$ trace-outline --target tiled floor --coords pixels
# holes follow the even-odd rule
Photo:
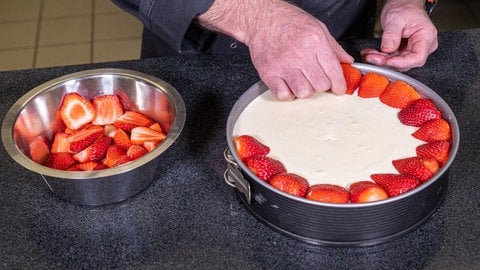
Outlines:
[[[108,0],[0,0],[0,70],[20,69],[110,61],[134,59],[139,59],[142,25],[137,19],[118,8]],[[439,0],[439,5],[432,15],[432,19],[440,31],[447,31],[480,27],[480,0]]]

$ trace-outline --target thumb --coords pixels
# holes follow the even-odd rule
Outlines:
[[[401,24],[397,23],[394,21],[389,21],[391,22],[386,22],[384,26],[384,29],[381,40],[381,51],[387,53],[392,53],[398,50],[400,46],[402,38],[402,32],[403,28],[402,28]]]

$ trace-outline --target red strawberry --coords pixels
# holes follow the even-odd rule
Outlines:
[[[70,144],[68,140],[68,137],[69,135],[65,133],[56,133],[54,136],[54,140],[52,144],[51,151],[52,153],[67,152],[65,153],[71,152],[70,148]]]
[[[143,147],[149,152],[155,149],[161,142],[162,141],[148,141],[143,143]]]
[[[380,100],[385,104],[391,107],[401,109],[405,107],[413,101],[421,98],[420,94],[411,86],[403,81],[399,80],[391,83],[387,86],[385,90],[380,96]]]
[[[85,171],[91,171],[96,170],[99,164],[95,161],[85,161],[87,162],[78,163],[74,166],[80,170]]]
[[[153,124],[154,122],[153,120],[141,113],[133,111],[125,111],[123,115],[116,119],[114,123],[114,125],[118,128],[120,128],[128,132],[129,132],[135,127],[140,127],[138,126],[147,127]]]
[[[361,77],[361,72],[350,64],[344,63],[341,64],[341,65],[343,72],[347,85],[346,95],[347,94],[353,94],[360,82],[362,75]]]
[[[350,185],[349,189],[350,193],[350,199],[352,203],[358,203],[371,202],[386,199],[388,198],[388,195],[384,188],[374,182],[370,181],[360,181],[354,183]]]
[[[247,159],[246,162],[247,167],[258,177],[263,180],[266,181],[276,174],[283,173],[287,171],[283,164],[279,161],[275,159],[265,156],[252,156]]]
[[[130,139],[131,143],[137,145],[141,145],[145,142],[152,141],[163,141],[166,137],[166,135],[160,132],[151,129],[147,127],[136,127],[131,130]]]
[[[92,101],[96,114],[94,120],[93,118],[92,124],[96,125],[100,125],[113,124],[116,119],[123,115],[123,108],[118,97],[115,95],[102,95],[94,98]]]
[[[434,158],[438,161],[440,166],[442,166],[447,162],[451,145],[450,141],[433,141],[428,143],[420,145],[416,148],[416,150],[417,156],[422,157]]]
[[[371,98],[380,96],[384,91],[389,84],[388,78],[375,72],[371,72],[363,75],[359,84],[358,96],[365,98]]]
[[[119,146],[125,149],[127,149],[129,148],[131,144],[130,137],[125,131],[121,129],[117,129],[113,137],[113,141]]]
[[[400,122],[406,125],[418,127],[422,126],[426,122],[430,120],[437,119],[441,118],[442,116],[441,112],[437,108],[435,104],[429,99],[425,98],[420,99],[413,101],[400,111],[398,115]]]
[[[414,177],[423,183],[430,179],[435,173],[439,168],[438,161],[432,158],[422,157],[412,157],[408,158],[401,159],[393,160],[392,163],[399,173],[404,175],[408,175]]]
[[[126,157],[126,150],[125,150],[117,145],[110,145],[107,149],[105,157],[102,161],[102,163],[109,167],[114,167],[117,163],[120,160],[125,157]]]
[[[132,160],[136,159],[142,156],[148,152],[143,146],[137,145],[131,145],[128,149],[126,153],[127,157],[128,157]]]
[[[48,158],[50,151],[47,139],[45,137],[41,136],[36,136],[38,137],[33,138],[31,142],[29,144],[29,150],[30,158],[34,161],[40,164],[44,164]]]
[[[420,140],[427,142],[445,140],[451,140],[451,130],[450,125],[445,119],[441,118],[440,119],[436,119],[428,121],[422,125],[419,129],[412,134],[412,136]]]
[[[305,197],[308,199],[321,202],[328,203],[337,203],[339,204],[348,203],[350,195],[348,191],[344,188],[338,185],[330,184],[317,184],[309,187],[309,188]]]
[[[404,175],[396,174],[374,174],[370,176],[377,184],[384,188],[390,197],[396,196],[402,194],[415,188],[421,183],[416,179],[412,177]]]
[[[95,110],[92,104],[86,99],[77,93],[69,93],[65,95],[60,108],[60,115],[67,128],[74,130],[78,129],[90,122],[95,118]]]
[[[304,197],[307,191],[309,186],[308,181],[304,178],[298,175],[291,173],[281,173],[274,176],[269,179],[269,184],[278,189],[289,194],[300,197]]]
[[[69,135],[67,139],[70,146],[71,151],[76,153],[90,146],[93,142],[104,134],[104,129],[100,126],[92,125],[88,125],[80,129],[75,130]]]
[[[163,132],[163,130],[161,126],[158,122],[155,122],[155,123],[149,126],[149,128],[156,131],[164,133]]]
[[[105,155],[110,144],[112,139],[109,137],[102,137],[89,146],[83,150],[73,155],[73,157],[76,161],[80,162],[93,161],[97,161],[103,158]]]
[[[266,156],[270,152],[270,148],[260,142],[255,138],[249,135],[241,135],[236,137],[235,137],[233,141],[238,155],[241,160],[245,162],[248,157],[259,155],[260,156]]]
[[[108,124],[103,126],[104,130],[104,135],[109,137],[113,138],[113,135],[114,137],[116,130],[117,132],[117,128],[112,124]]]
[[[48,158],[45,164],[46,166],[54,169],[65,170],[72,166],[72,165],[76,163],[76,162],[71,155],[72,154],[66,153],[51,153]]]

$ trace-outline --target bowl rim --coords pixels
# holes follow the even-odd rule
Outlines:
[[[113,68],[100,68],[76,72],[61,76],[43,83],[35,87],[27,92],[14,103],[7,112],[2,123],[1,136],[4,147],[12,159],[28,170],[47,176],[68,180],[75,179],[90,179],[113,176],[130,171],[152,161],[154,159],[169,148],[179,136],[185,124],[186,118],[186,109],[184,100],[178,91],[166,81],[151,75],[137,71],[127,69]],[[35,162],[20,151],[15,142],[13,134],[14,130],[14,124],[25,105],[32,101],[37,96],[57,86],[73,80],[92,78],[106,75],[129,78],[141,81],[163,92],[170,100],[175,113],[175,118],[172,124],[169,132],[163,142],[153,150],[141,157],[131,162],[126,163],[116,167],[93,171],[68,171],[53,169]]]
[[[369,64],[359,63],[356,62],[351,65],[360,70],[364,74],[370,72],[376,72],[385,76],[391,81],[402,80],[414,87],[418,91],[422,97],[427,96],[434,101],[441,111],[443,117],[451,124],[452,142],[448,160],[431,179],[412,190],[402,194],[379,201],[360,203],[334,204],[315,201],[289,194],[276,189],[266,182],[261,180],[252,172],[248,168],[240,159],[236,152],[233,142],[233,128],[236,120],[233,115],[237,113],[237,118],[245,107],[252,100],[251,93],[256,93],[255,98],[260,94],[269,89],[262,81],[258,81],[243,93],[233,106],[228,116],[226,134],[228,148],[243,173],[247,174],[251,180],[271,191],[280,194],[297,202],[325,207],[331,207],[340,209],[347,208],[355,208],[372,207],[402,200],[422,191],[435,183],[441,176],[447,172],[454,160],[458,151],[460,140],[460,134],[458,122],[450,106],[433,90],[426,85],[415,79],[398,71]]]

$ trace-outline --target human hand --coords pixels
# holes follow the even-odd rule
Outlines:
[[[210,28],[227,34],[246,44],[249,48],[252,60],[262,80],[279,100],[289,100],[295,98],[308,98],[316,92],[323,92],[331,89],[334,94],[343,94],[346,90],[346,84],[340,63],[353,63],[353,58],[344,51],[331,35],[325,25],[314,17],[297,7],[284,1],[274,0],[252,0],[242,1],[242,5],[234,5],[235,1],[228,1],[216,0],[210,10],[200,17],[200,22]],[[228,17],[223,15],[225,5],[230,5]]]
[[[423,66],[426,62],[428,56],[437,49],[438,45],[437,34],[437,30],[429,18],[424,9],[424,1],[418,0],[388,0],[381,12],[381,22],[383,30],[380,51],[370,48],[362,49],[361,54],[365,62],[371,63],[380,66],[390,67],[400,71],[405,71],[415,67]]]

